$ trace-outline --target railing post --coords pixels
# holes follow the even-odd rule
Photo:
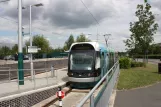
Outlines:
[[[17,79],[18,91],[20,91],[20,87],[19,82],[20,81],[19,78],[19,68],[17,71]]]
[[[59,71],[55,70],[56,76],[55,74],[56,80],[57,85],[59,83],[58,76],[58,72]]]
[[[35,70],[33,70],[34,75],[33,73],[34,78],[33,76],[34,82],[34,89],[36,89],[36,81],[35,74]],[[32,81],[33,81],[33,80],[32,79]]]
[[[90,97],[90,107],[95,107],[94,104],[94,97],[93,93]]]
[[[9,69],[9,82],[11,79],[10,75],[11,77],[10,71],[10,67]]]
[[[51,69],[51,77],[54,77],[55,76],[54,67],[52,64]]]
[[[48,73],[46,69],[45,68],[46,75],[47,85],[45,86],[48,86],[48,74],[46,73]]]

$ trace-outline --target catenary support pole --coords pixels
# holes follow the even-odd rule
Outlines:
[[[23,60],[22,45],[22,0],[18,0],[18,70],[19,74],[18,72],[19,76],[18,74],[19,81],[19,85],[24,85],[24,77],[23,64]]]

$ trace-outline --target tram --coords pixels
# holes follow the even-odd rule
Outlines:
[[[116,60],[115,56],[115,52],[113,50],[109,49],[105,46],[97,42],[80,42],[76,43],[73,43],[70,48],[69,52],[68,63],[68,71],[67,76],[68,74],[69,81],[72,87],[81,88],[86,88],[93,87],[106,73],[114,64]]]

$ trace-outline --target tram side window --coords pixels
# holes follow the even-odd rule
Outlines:
[[[100,67],[100,54],[101,53],[97,52],[96,57],[96,62],[95,69],[101,68]]]

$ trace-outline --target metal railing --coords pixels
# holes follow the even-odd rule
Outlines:
[[[2,72],[0,72],[0,77],[3,77],[2,79],[4,79],[5,78],[5,76],[8,76],[8,80],[11,80],[10,76],[11,77],[10,69],[11,69],[11,67],[0,67],[0,71],[2,71]],[[7,73],[5,72],[5,70],[7,70]],[[0,79],[1,80],[1,78]],[[4,71],[4,72],[3,72]]]
[[[35,89],[48,86],[57,84],[57,71],[52,65],[51,68],[38,69],[34,69],[34,77],[32,80],[30,73],[31,69],[22,69],[24,72],[24,80],[19,80],[18,72],[19,74],[19,69],[12,69],[9,67],[0,67],[0,86],[1,88],[0,97],[2,97],[13,94],[18,93]],[[24,85],[19,85],[19,83],[20,81],[24,81]]]
[[[76,107],[81,107],[85,106],[85,107],[88,105],[85,105],[88,100],[90,100],[90,107],[108,107],[108,103],[110,102],[108,102],[111,95],[113,89],[115,85],[119,71],[119,63],[118,60],[110,70],[108,70],[108,71],[104,76],[95,86],[81,101]],[[99,87],[102,83],[105,83],[101,90],[98,93],[98,95],[93,94],[95,93],[95,92]]]

